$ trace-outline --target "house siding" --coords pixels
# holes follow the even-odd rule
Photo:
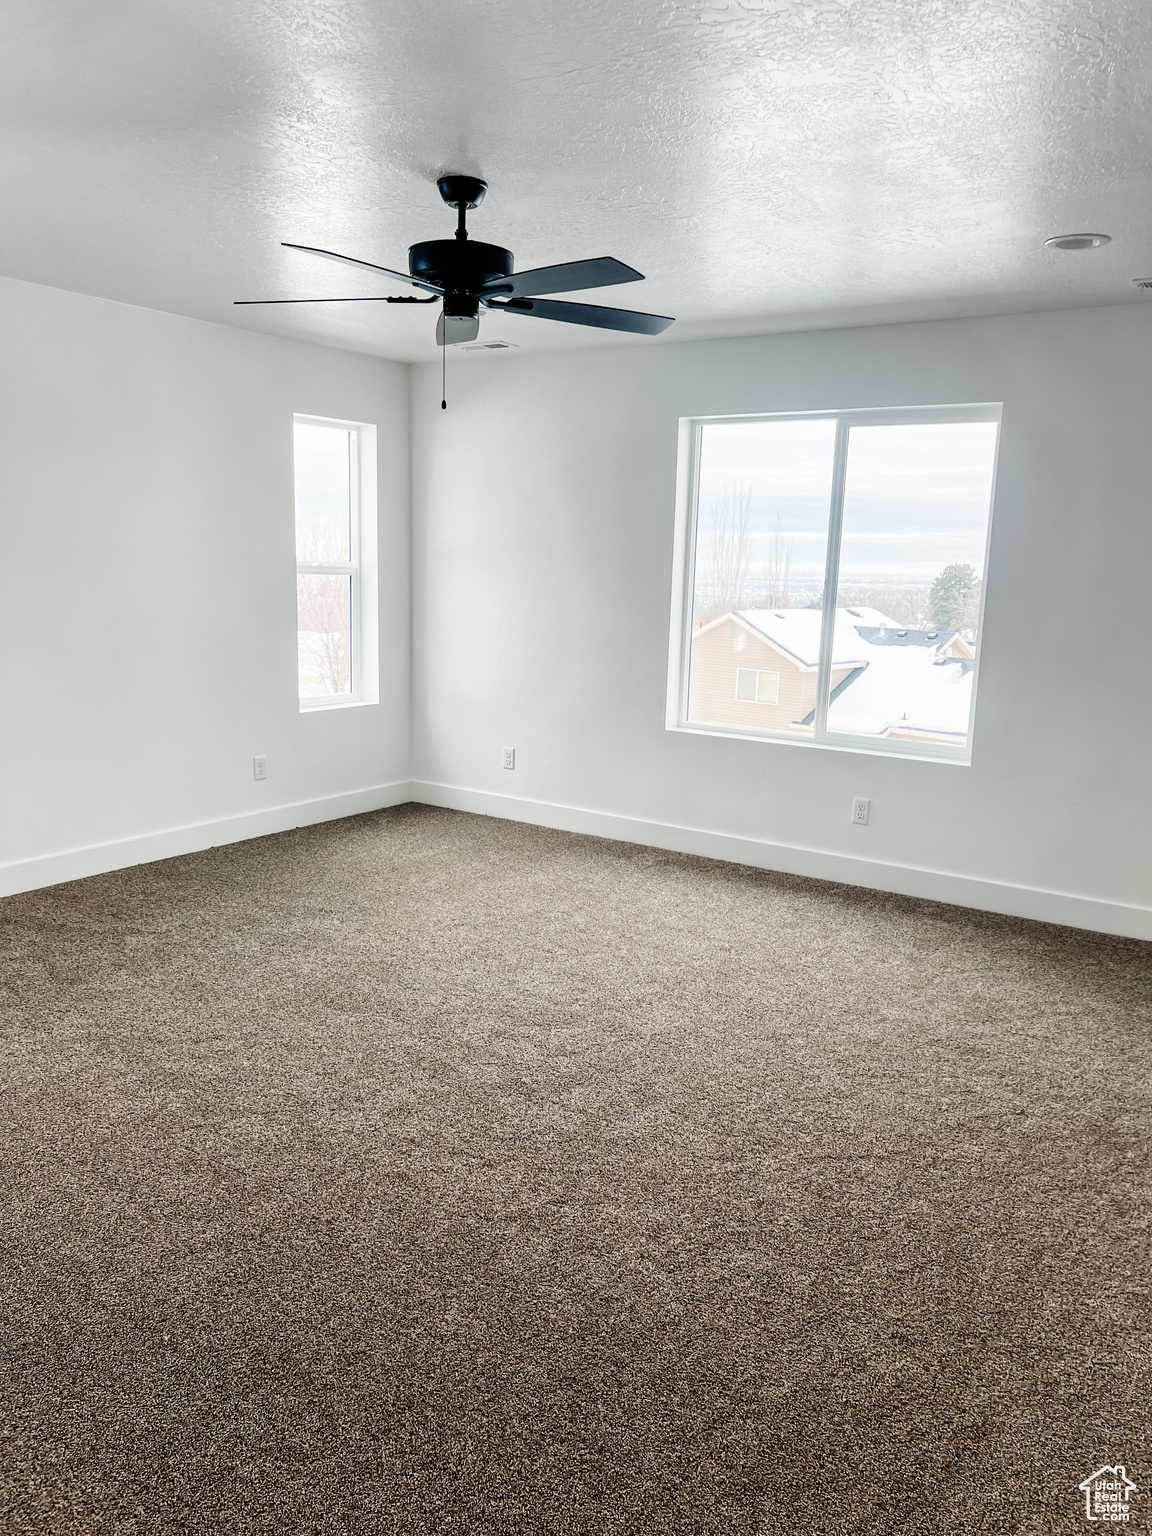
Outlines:
[[[783,731],[801,735],[811,734],[811,728],[797,723],[815,707],[816,669],[804,669],[736,621],[731,619],[692,637],[687,720],[692,723],[715,724],[764,731]],[[736,699],[736,675],[741,668],[779,672],[779,696],[776,705]],[[852,669],[845,667],[832,669],[832,687],[836,686]]]

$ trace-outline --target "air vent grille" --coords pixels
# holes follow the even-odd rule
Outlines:
[[[1135,286],[1140,289],[1148,290],[1152,290],[1152,277],[1133,280]]]
[[[500,341],[495,342],[466,344],[461,347],[460,351],[497,350],[507,350],[516,349],[517,344]]]

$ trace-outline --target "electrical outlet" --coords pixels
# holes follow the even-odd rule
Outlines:
[[[502,767],[506,770],[515,770],[515,748],[509,747],[502,748]]]
[[[852,803],[851,821],[853,825],[864,826],[868,825],[870,820],[870,799],[856,797]]]
[[[253,778],[257,781],[263,781],[267,779],[267,757],[264,755],[258,755],[253,757]]]

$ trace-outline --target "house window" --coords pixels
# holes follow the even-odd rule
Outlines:
[[[982,406],[693,420],[682,423],[682,503],[677,546],[677,613],[669,680],[668,727],[965,762],[970,760],[1000,407]],[[733,687],[733,651],[742,659]],[[748,711],[753,701],[771,710]]]
[[[738,668],[736,675],[736,689],[735,696],[738,701],[747,702],[755,702],[757,698],[758,672],[752,669]]]
[[[753,669],[737,668],[735,699],[744,702],[754,702],[775,705],[779,702],[779,672]]]
[[[374,428],[366,425],[299,416],[294,419],[294,466],[297,579],[297,656],[300,708],[310,709],[376,701],[375,613],[375,523]]]

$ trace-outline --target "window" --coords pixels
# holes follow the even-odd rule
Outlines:
[[[701,419],[681,423],[682,504],[677,547],[677,597],[670,673],[668,726],[676,728],[959,761],[970,761],[986,565],[1000,409],[994,405],[777,417]]]
[[[758,672],[750,669],[738,668],[736,672],[736,699],[745,702],[755,702],[757,697],[757,686]]]
[[[779,672],[737,668],[736,673],[736,699],[740,701],[776,705],[779,701]],[[738,637],[737,649],[744,648],[738,643],[745,636]]]
[[[758,672],[757,702],[764,704],[777,705],[779,701],[779,672],[762,670]]]
[[[297,655],[300,707],[304,709],[376,701],[374,429],[370,426],[298,416],[294,420],[294,464],[297,577]]]

